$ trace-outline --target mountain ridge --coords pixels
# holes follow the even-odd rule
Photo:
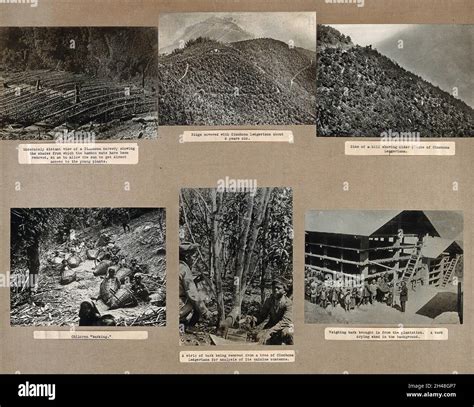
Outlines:
[[[185,29],[182,36],[178,39],[174,41],[171,45],[159,49],[160,54],[170,53],[175,49],[180,47],[181,44],[195,39],[200,37],[207,38],[224,43],[229,43],[254,38],[255,36],[242,28],[230,17],[224,18],[216,16],[212,16],[207,19],[187,27]]]
[[[275,39],[261,38],[226,44],[204,39],[160,58],[161,73],[160,84],[160,125],[181,124],[209,125],[240,124],[315,124],[315,89],[316,66],[307,53],[297,48],[291,48],[283,42]]]

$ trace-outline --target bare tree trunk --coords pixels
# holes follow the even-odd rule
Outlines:
[[[193,235],[191,227],[189,223],[186,211],[185,204],[182,205],[183,217],[189,234],[192,242],[197,243]],[[214,296],[216,296],[216,292],[215,288],[212,283],[212,280],[207,277],[201,270],[200,274],[212,292]],[[198,253],[203,264],[207,264],[200,249],[198,249]],[[180,191],[181,202],[185,203],[186,201],[183,194]],[[208,215],[204,214],[205,218],[204,217],[204,222],[206,222],[206,231],[208,228],[207,220],[207,216]],[[210,264],[207,265],[210,267]],[[211,253],[211,251],[208,252]]]
[[[260,290],[261,304],[264,304],[265,300],[265,279],[266,273],[268,266],[268,249],[267,240],[268,228],[269,210],[266,210],[263,228],[263,237],[264,235],[262,246],[262,257],[260,275]]]
[[[248,239],[252,222],[252,218],[255,204],[255,199],[254,195],[250,194],[248,200],[247,208],[244,219],[242,232],[240,236],[237,258],[236,270],[234,276],[234,290],[233,295],[232,308],[230,312],[227,316],[221,327],[231,327],[241,313],[241,307],[243,296],[242,288],[245,266],[245,260],[246,252],[248,249]]]
[[[217,201],[217,189],[212,189],[211,194],[212,203],[211,222],[212,227],[211,240],[212,244],[211,251],[212,264],[213,268],[211,271],[216,288],[217,296],[218,326],[225,320],[224,296],[223,294],[221,258],[222,248],[222,242],[219,236],[219,221],[218,217],[222,201],[222,195],[219,204]]]
[[[253,226],[248,245],[249,247],[246,253],[246,258],[242,284],[242,290],[243,294],[246,291],[247,285],[250,281],[247,281],[247,276],[249,276],[249,272],[254,252],[255,247],[258,237],[259,232],[263,224],[272,192],[272,188],[265,188],[260,204],[256,212],[256,220]]]
[[[211,281],[214,281],[215,267],[215,259],[214,244],[213,240],[212,231],[211,232],[211,238],[208,242],[208,251],[209,255],[208,262],[209,278],[210,276]],[[213,217],[211,214],[211,225],[213,222]]]
[[[26,251],[28,259],[29,277],[29,288],[36,288],[40,268],[39,249],[39,239],[35,238],[30,246],[27,247]]]

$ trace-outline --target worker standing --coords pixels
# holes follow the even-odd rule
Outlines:
[[[406,304],[406,303],[408,299],[408,290],[405,281],[402,281],[401,283],[400,296],[400,300],[401,312],[405,312]]]

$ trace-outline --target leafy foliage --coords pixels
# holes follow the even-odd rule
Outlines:
[[[68,237],[70,229],[81,230],[90,227],[97,227],[101,228],[120,223],[125,209],[123,208],[15,208],[11,210],[11,258],[12,270],[18,268],[25,267],[28,260],[27,252],[29,248],[35,245],[39,245],[40,249],[48,247],[53,243],[55,247],[58,243],[63,243],[65,233]],[[150,208],[132,208],[126,209],[132,219],[154,210]]]
[[[315,124],[315,87],[316,69],[314,53],[300,48],[291,48],[283,42],[265,38],[225,44],[202,38],[188,41],[186,48],[174,54],[160,56],[159,89],[159,120],[162,125],[191,124],[195,125],[280,124]]]
[[[84,73],[92,76],[122,81],[140,77],[145,68],[150,76],[155,76],[157,69],[157,32],[155,28],[135,27],[53,27],[5,27],[0,29],[0,59],[3,69],[17,71],[43,69],[60,70],[75,73]],[[75,47],[71,49],[71,40],[75,43]]]
[[[458,99],[425,81],[420,77],[407,71],[391,60],[370,47],[351,46],[347,47],[348,42],[342,38],[335,37],[334,28],[329,31],[325,28],[318,31],[327,33],[321,37],[327,39],[328,44],[319,43],[318,57],[317,100],[318,117],[317,122],[319,136],[354,136],[377,137],[390,130],[398,132],[419,132],[420,136],[433,137],[449,137],[474,136],[474,110]]]
[[[180,203],[180,218],[181,240],[194,242],[200,244],[200,255],[193,271],[204,274],[212,283],[214,294],[223,296],[226,314],[236,305],[233,296],[236,278],[243,263],[247,265],[238,282],[243,295],[246,293],[255,294],[255,289],[261,288],[267,296],[273,279],[280,276],[292,281],[293,252],[292,247],[293,228],[292,219],[292,190],[287,188],[259,188],[255,197],[251,198],[249,193],[218,192],[210,189],[188,189],[182,191]],[[252,295],[243,299],[242,308],[249,307],[252,301]],[[249,232],[247,238],[243,238],[247,227]],[[222,292],[219,292],[219,283],[222,279]],[[215,197],[215,205],[213,205],[213,193]]]

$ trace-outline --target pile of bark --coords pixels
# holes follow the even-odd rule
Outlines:
[[[11,304],[11,325],[32,326],[64,326],[78,323],[79,318],[77,313],[78,305],[75,299],[61,294],[61,289],[58,285],[58,277],[54,277],[49,275],[44,275],[39,282],[36,292],[32,292],[28,289],[16,293],[12,293]]]
[[[117,322],[117,326],[137,326],[135,325],[144,326],[166,326],[166,307],[151,307],[145,311],[137,317],[118,318]]]

